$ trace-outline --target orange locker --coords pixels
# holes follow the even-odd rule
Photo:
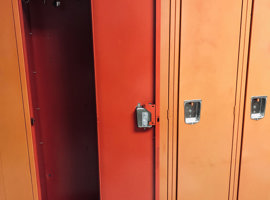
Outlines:
[[[270,17],[270,5],[268,0],[255,0],[253,6],[253,15],[251,32],[250,47],[247,82],[245,106],[245,114],[243,130],[242,158],[241,163],[238,200],[252,200],[257,199],[266,200],[270,199],[270,175],[269,171],[270,165],[270,128],[269,124],[270,116],[270,109],[269,104],[270,90],[269,80],[270,70],[269,64],[270,60],[269,51],[270,53],[270,29],[269,25]]]
[[[183,0],[181,6],[180,58],[179,109],[178,152],[178,186],[177,199],[182,200],[192,200],[205,199],[209,200],[220,199],[228,199],[231,156],[234,122],[234,110],[236,95],[236,86],[238,66],[238,57],[242,4],[242,0],[225,0],[221,1],[209,0],[204,1],[198,0]]]

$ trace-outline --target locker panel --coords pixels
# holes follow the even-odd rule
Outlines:
[[[0,49],[0,110],[1,115],[0,120],[0,200],[16,200],[20,199],[25,200],[34,200],[34,193],[33,184],[31,178],[31,174],[36,172],[30,168],[30,153],[28,149],[28,143],[27,138],[29,133],[26,128],[28,122],[25,121],[25,113],[24,100],[22,84],[19,60],[15,26],[12,1],[1,1],[0,14],[0,25],[1,29],[0,34],[0,40],[1,44]]]
[[[247,91],[246,95],[245,116],[243,134],[242,156],[240,176],[239,195],[239,200],[252,200],[257,199],[270,200],[270,175],[269,171],[270,167],[270,126],[269,122],[270,118],[270,109],[269,105],[270,89],[269,79],[270,71],[269,62],[270,64],[270,29],[269,25],[270,17],[270,2],[267,0],[254,0],[253,14],[252,27],[250,45],[250,53],[248,71]],[[263,119],[255,120],[251,120],[251,98],[255,96],[267,96],[265,115]]]
[[[100,179],[101,200],[116,200],[120,199],[139,200],[149,200],[154,198],[154,185],[155,181],[154,176],[154,147],[155,142],[154,137],[154,128],[145,130],[136,128],[136,120],[135,109],[138,103],[154,103],[155,63],[155,1],[149,0],[140,0],[134,1],[118,0],[114,1],[108,0],[93,0],[92,3],[94,47],[96,82],[98,128]]]
[[[180,76],[179,118],[178,165],[178,199],[183,200],[190,200],[205,199],[209,200],[222,199],[228,199],[231,154],[234,118],[234,110],[238,61],[238,55],[240,31],[240,27],[242,0],[224,0],[220,1],[210,0],[205,1],[197,0],[183,0],[181,9]],[[202,111],[197,113],[195,109],[191,109],[191,118],[185,119],[184,108],[185,104],[188,112],[191,105]]]

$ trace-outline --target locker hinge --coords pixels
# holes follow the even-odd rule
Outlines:
[[[159,118],[156,114],[156,105],[150,103],[141,105],[139,102],[136,108],[137,122],[138,129],[139,128],[150,128],[154,126],[158,123],[159,123]]]

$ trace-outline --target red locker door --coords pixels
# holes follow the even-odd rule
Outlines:
[[[155,14],[156,12],[155,1],[151,0],[138,0],[134,1],[122,0],[92,0],[93,30],[94,50],[96,85],[98,129],[101,197],[102,200],[150,200],[154,198],[155,188],[155,133],[154,128],[145,130],[136,128],[136,122],[135,109],[138,103],[155,103],[155,73],[156,65],[155,61],[156,57],[155,51],[156,47],[156,19]]]

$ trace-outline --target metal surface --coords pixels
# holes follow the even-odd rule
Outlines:
[[[178,187],[177,198],[180,200],[196,200],[200,199],[207,200],[227,200],[229,191],[229,180],[231,164],[231,156],[234,121],[234,109],[236,93],[236,85],[238,66],[239,38],[240,35],[242,0],[224,0],[220,1],[210,0],[183,0],[181,5],[180,68],[179,128],[178,143]],[[192,125],[185,124],[184,116],[183,102],[188,99],[201,99],[203,103],[202,111],[203,115],[199,123]]]
[[[242,155],[240,176],[239,195],[238,200],[252,200],[256,199],[265,200],[270,200],[270,175],[269,171],[270,167],[270,113],[269,106],[265,111],[265,116],[263,120],[254,121],[250,117],[250,100],[252,96],[258,96],[262,94],[269,97],[270,95],[270,85],[269,83],[270,69],[269,65],[270,61],[269,51],[270,43],[270,28],[269,24],[270,18],[270,5],[269,0],[255,0],[253,8],[253,15],[250,44],[250,49],[247,84],[245,114],[243,132]]]
[[[115,1],[107,0],[93,0],[92,5],[95,65],[97,105],[100,178],[101,200],[115,200],[124,199],[135,200],[142,199],[149,200],[155,198],[155,177],[156,173],[155,168],[156,163],[155,152],[155,129],[148,129],[145,131],[137,128],[134,107],[139,101],[143,104],[150,103],[155,103],[155,82],[156,51],[155,46],[156,42],[155,19],[156,2],[151,0],[141,0],[133,1],[119,0]],[[118,124],[119,118],[124,119]]]
[[[244,117],[245,100],[246,86],[246,79],[248,62],[249,46],[250,32],[252,4],[252,0],[243,0],[242,14],[241,21],[241,28],[239,46],[238,72],[237,75],[237,86],[235,103],[234,116],[233,138],[232,141],[232,152],[231,165],[229,185],[229,195],[228,200],[237,200],[238,184],[239,175],[240,169],[241,145],[242,141],[242,133]]]
[[[200,121],[201,111],[201,100],[188,100],[184,101],[184,106],[185,118],[185,122],[186,124],[190,124],[192,125],[198,123]]]
[[[168,166],[168,187],[167,185],[168,192],[167,199],[176,199],[177,193],[177,165],[178,137],[178,121],[179,115],[178,117],[179,110],[178,112],[179,102],[179,64],[180,42],[180,27],[181,5],[181,0],[171,0],[170,3],[170,10],[169,15],[170,13],[169,34],[169,56],[168,65],[169,63],[168,72],[168,96],[165,97],[168,98],[168,104],[167,115],[168,123],[167,128],[168,134],[167,139],[168,137],[168,162],[167,160]]]
[[[267,97],[265,96],[258,96],[254,97],[251,97],[251,108],[250,115],[251,119],[258,120],[264,118],[265,114],[266,105],[267,101]]]
[[[30,130],[31,127],[29,113],[27,109],[28,102],[26,97],[27,93],[22,50],[22,41],[20,33],[20,28],[18,6],[18,2],[14,2],[10,0],[1,2],[0,13],[0,25],[1,29],[0,34],[0,97],[0,111],[1,115],[0,120],[0,200],[32,200],[37,199],[37,195],[33,154],[31,142],[32,142],[32,136]]]
[[[29,94],[31,103],[30,108],[32,112],[32,116],[35,120],[33,128],[33,136],[35,136],[36,157],[38,162],[42,200],[56,200],[99,199],[98,161],[96,119],[93,55],[91,36],[91,10],[89,1],[65,1],[65,5],[56,9],[53,4],[54,0],[47,0],[46,6],[42,5],[42,1],[31,1],[23,10],[25,33],[25,44],[28,62]]]
[[[136,108],[137,122],[138,129],[139,128],[151,128],[152,126],[151,124],[150,126],[151,118],[151,112],[150,112],[146,109],[139,103]]]

